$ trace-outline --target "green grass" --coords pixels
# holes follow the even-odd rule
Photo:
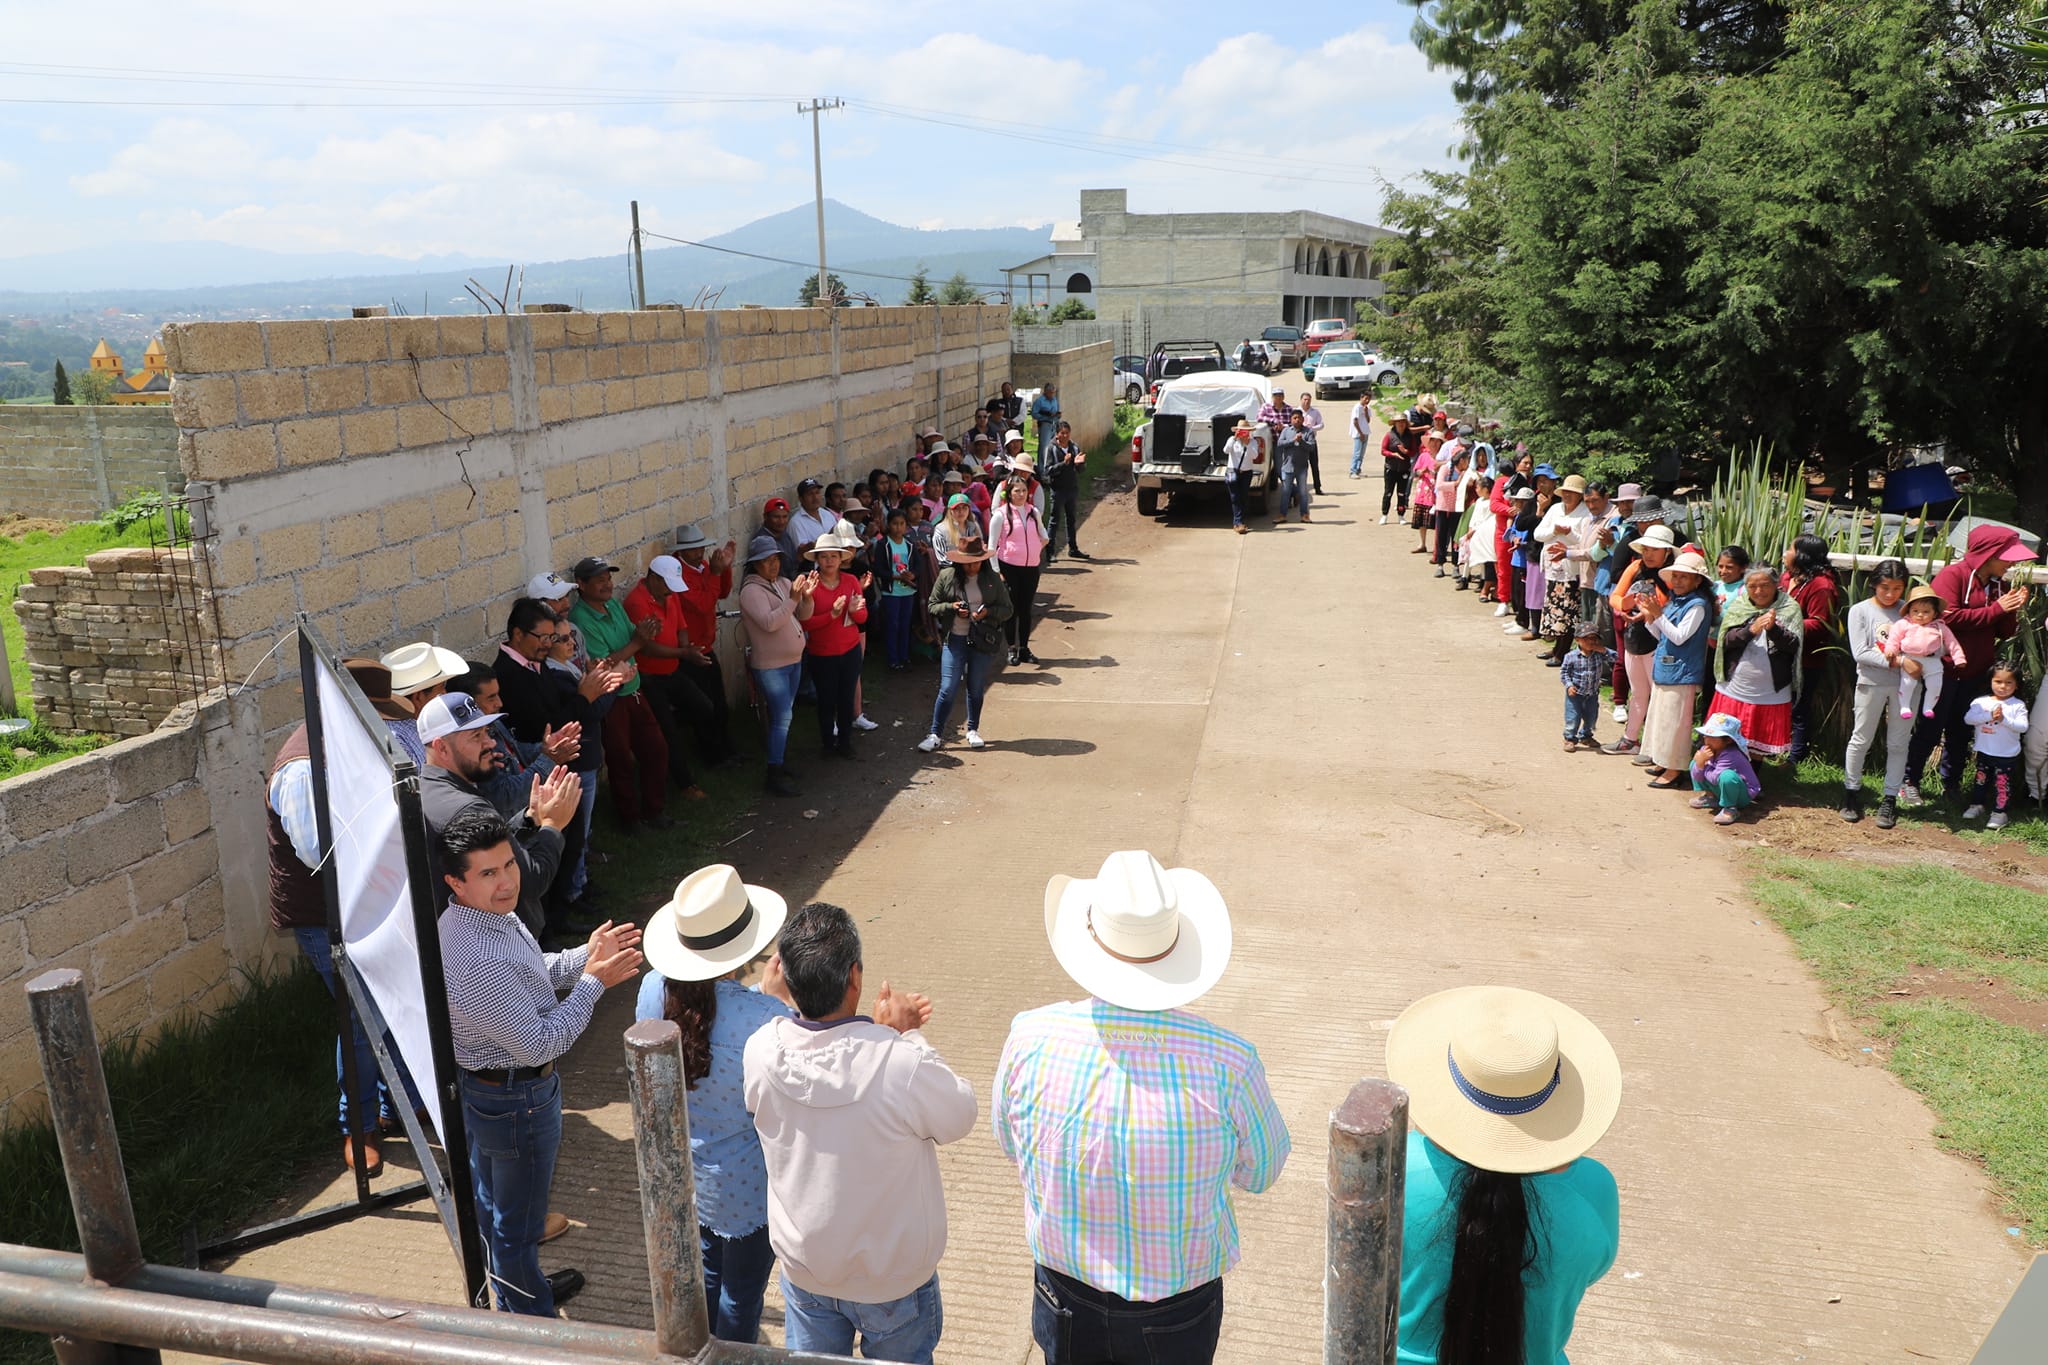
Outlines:
[[[152,1262],[182,1264],[182,1241],[188,1226],[204,1241],[250,1223],[293,1186],[316,1153],[328,1155],[335,1128],[334,1036],[331,1000],[315,973],[296,964],[292,970],[250,980],[242,996],[214,1015],[174,1023],[146,1045],[122,1038],[104,1048],[105,1072],[143,1252]],[[0,1242],[79,1250],[54,1132],[44,1119],[0,1130]],[[0,1329],[0,1362],[50,1360],[47,1339]]]
[[[1878,867],[1777,855],[1764,858],[1752,892],[1784,928],[1837,1003],[1868,1022],[1887,1066],[1932,1106],[1943,1146],[1982,1162],[2003,1193],[2015,1223],[2037,1245],[2048,1239],[2048,1038],[2038,1031],[1993,1019],[1964,1002],[1937,998],[1903,999],[1887,995],[1915,967],[1943,968],[1957,978],[1995,981],[2016,1001],[2048,1001],[2048,901],[2030,891],[1984,882],[1945,868],[1926,864]]]
[[[50,730],[39,720],[33,720],[29,729],[0,736],[0,781],[53,764],[104,745],[110,737],[96,734],[65,734]]]
[[[140,522],[120,531],[92,522],[73,525],[55,534],[36,529],[17,535],[0,535],[0,635],[4,635],[20,715],[32,715],[28,671],[20,624],[11,607],[17,588],[28,579],[30,570],[44,567],[82,565],[86,555],[107,548],[150,545],[150,523]]]

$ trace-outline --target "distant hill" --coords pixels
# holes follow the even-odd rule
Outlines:
[[[0,291],[53,292],[127,290],[179,290],[255,284],[284,279],[306,279],[457,270],[474,266],[470,258],[454,255],[431,256],[415,261],[384,255],[345,252],[301,254],[266,251],[207,241],[167,241],[124,245],[120,250],[82,249],[0,259]]]
[[[254,311],[282,316],[334,316],[357,304],[400,304],[409,311],[462,312],[475,308],[462,286],[471,274],[495,291],[505,283],[505,262],[446,268],[367,271],[331,265],[340,258],[253,253],[257,271],[300,272],[290,278],[224,281],[204,287],[144,287],[112,280],[52,288],[23,273],[28,264],[89,253],[61,253],[57,256],[0,260],[0,312],[27,315],[112,311],[156,316],[209,316]],[[977,282],[1001,281],[1000,268],[1036,256],[1046,250],[1046,228],[924,230],[895,225],[829,199],[826,206],[829,265],[853,289],[888,303],[901,302],[907,283],[857,274],[862,269],[907,277],[922,260],[936,285],[958,270]],[[649,300],[690,303],[702,288],[724,289],[718,304],[794,304],[806,268],[756,258],[811,261],[816,255],[815,211],[807,205],[763,218],[706,240],[706,246],[664,246],[651,241],[644,255]],[[567,302],[589,309],[625,307],[630,299],[629,259],[624,254],[527,264],[520,293],[525,302]],[[107,275],[122,268],[111,259],[101,262]],[[210,254],[202,251],[193,254],[194,270]]]

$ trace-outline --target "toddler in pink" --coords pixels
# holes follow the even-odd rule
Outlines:
[[[1940,619],[1945,603],[1931,588],[1923,585],[1908,593],[1902,618],[1879,632],[1883,654],[1895,668],[1903,655],[1913,657],[1919,665],[1920,677],[1901,668],[1898,689],[1901,719],[1910,719],[1914,714],[1915,691],[1920,693],[1921,716],[1933,718],[1943,688],[1944,656],[1960,667],[1965,661],[1964,653],[1948,625]]]

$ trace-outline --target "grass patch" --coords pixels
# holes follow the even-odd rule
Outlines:
[[[1844,862],[1779,856],[1764,858],[1752,892],[1795,942],[1836,1002],[1869,1022],[1888,1067],[1933,1106],[1942,1145],[1980,1161],[2003,1191],[2012,1217],[2036,1246],[2048,1239],[2048,1036],[2038,1029],[1996,1019],[1962,999],[1891,997],[1915,968],[1939,968],[1960,979],[1992,982],[2004,996],[2025,1006],[2048,1000],[2048,901],[2029,891],[1983,882],[1946,868],[1926,864],[1872,868]]]
[[[0,735],[0,782],[102,746],[110,741],[108,736],[96,734],[65,734],[50,730],[40,719],[34,719],[26,730]]]
[[[214,1015],[176,1021],[147,1043],[118,1038],[103,1049],[104,1066],[144,1256],[155,1263],[181,1264],[183,1235],[192,1226],[203,1241],[248,1224],[299,1178],[310,1155],[326,1148],[336,1131],[332,1003],[314,972],[295,963],[292,969],[249,979],[243,995]],[[75,1251],[79,1248],[54,1131],[44,1119],[0,1130],[0,1241]],[[0,1329],[0,1361],[47,1361],[51,1356],[46,1338]]]
[[[1954,800],[1945,792],[1934,761],[1930,759],[1920,789],[1928,805],[1898,812],[1901,823],[1943,828],[1989,850],[2004,842],[2015,842],[2034,853],[2048,855],[2048,809],[2019,793],[2009,810],[2010,822],[2003,830],[1988,830],[1982,819],[1966,823],[1960,818],[1969,801],[1970,770],[1965,768],[1963,791]],[[1756,765],[1768,799],[1831,809],[1840,802],[1845,773],[1841,762],[1809,756],[1798,764],[1762,763]],[[1865,765],[1864,789],[1867,808],[1873,810],[1881,798],[1884,757],[1881,745],[1875,746]]]
[[[85,556],[102,549],[150,545],[151,522],[144,520],[119,529],[96,522],[80,523],[55,531],[39,527],[13,532],[0,522],[0,634],[4,639],[14,682],[19,715],[31,715],[30,682],[20,623],[11,608],[17,590],[34,568],[83,564]]]

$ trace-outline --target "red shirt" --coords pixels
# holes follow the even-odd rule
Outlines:
[[[807,653],[828,657],[841,655],[855,648],[861,638],[859,624],[865,622],[867,615],[864,596],[853,574],[842,572],[837,585],[829,589],[820,583],[812,594],[812,614],[800,623],[807,634]],[[851,597],[852,602],[844,621],[836,619],[833,609],[840,598]]]
[[[680,650],[684,638],[683,601],[681,594],[669,592],[658,605],[643,581],[632,588],[624,598],[624,609],[628,619],[635,624],[652,617],[660,623],[652,642]],[[640,673],[649,676],[665,676],[675,672],[680,662],[677,658],[658,658],[643,650],[634,657]]]
[[[685,591],[682,601],[682,615],[689,642],[708,653],[714,649],[717,641],[717,604],[732,591],[732,578],[730,569],[720,574],[713,574],[708,567],[694,568],[685,561],[679,561],[685,582]]]

